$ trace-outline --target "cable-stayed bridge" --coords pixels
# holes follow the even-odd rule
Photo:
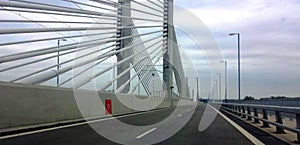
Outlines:
[[[173,0],[149,0],[145,1],[131,0],[54,0],[39,1],[35,0],[0,0],[0,7],[1,14],[0,21],[0,81],[0,106],[0,144],[130,144],[242,144],[259,144],[263,143],[254,136],[245,134],[243,129],[236,129],[236,124],[229,121],[229,119],[218,111],[220,104],[209,105],[199,104],[190,92],[190,87],[184,65],[173,21],[174,5]],[[242,106],[235,104],[228,104],[231,112],[240,115],[247,113],[251,115],[251,109],[245,111]],[[267,139],[274,143],[283,143],[273,138]],[[266,111],[262,111],[266,122]],[[253,118],[258,117],[257,111]],[[276,119],[279,124],[280,119]]]
[[[176,80],[176,84],[180,85],[185,82],[183,69],[180,61],[173,63],[170,58],[175,56],[180,58],[178,49],[174,27],[169,22],[169,11],[171,11],[164,2],[150,2],[146,5],[136,1],[121,2],[93,1],[103,7],[72,1],[64,1],[59,5],[38,2],[26,1],[3,1],[1,3],[3,12],[16,15],[20,19],[16,20],[10,19],[0,20],[5,25],[17,26],[19,28],[2,29],[0,33],[4,40],[0,45],[11,52],[0,57],[2,67],[1,72],[7,72],[20,69],[31,70],[30,66],[40,66],[40,68],[7,79],[8,82],[39,85],[43,85],[52,80],[57,80],[56,85],[60,87],[70,86],[71,78],[62,79],[62,76],[75,69],[82,67],[90,66],[77,74],[73,74],[74,78],[84,76],[83,72],[101,65],[110,63],[110,65],[102,71],[96,72],[93,79],[102,78],[104,73],[116,71],[116,73],[111,80],[106,78],[102,81],[108,81],[99,86],[101,91],[105,90],[113,84],[116,84],[115,89],[119,92],[131,93],[136,90],[135,86],[141,83],[146,93],[150,95],[150,82],[153,76],[160,76],[157,72],[162,72],[164,77],[159,77],[162,81],[166,82],[166,87],[168,91],[173,80],[165,81],[173,76],[173,69],[181,69],[175,72]],[[92,81],[88,74],[88,76],[71,85],[71,87],[80,88]],[[38,44],[52,43],[56,45],[56,41],[58,46],[44,47]],[[13,46],[24,49],[16,51],[8,48]],[[138,5],[138,8],[131,7],[131,3]],[[132,70],[136,71],[136,75],[130,75]],[[75,8],[60,5],[75,5]],[[136,84],[131,83],[133,79],[138,80]],[[29,47],[35,44],[35,48],[28,48]],[[12,36],[16,41],[10,41]],[[181,88],[176,86],[179,92]],[[140,8],[150,9],[147,11]],[[173,52],[169,51],[172,46]],[[142,41],[141,37],[146,38]],[[92,8],[94,11],[87,9]],[[50,65],[42,65],[46,63]],[[131,90],[129,86],[133,86]]]

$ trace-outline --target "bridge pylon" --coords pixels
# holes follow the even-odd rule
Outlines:
[[[170,33],[172,33],[173,17],[173,11],[172,6],[173,0],[164,0],[164,9],[165,7],[164,14],[164,24],[165,26],[164,31],[165,37],[167,37],[168,38],[164,41],[167,41],[166,45],[167,45],[166,49],[167,49],[165,54],[163,56],[163,79],[166,88],[163,90],[167,90],[168,97],[171,99],[172,95],[172,89],[174,88],[173,83],[173,66],[171,62],[172,62],[172,40],[174,39],[170,38],[170,37],[174,36]]]
[[[119,0],[118,3],[118,4],[122,6],[118,8],[118,15],[125,16],[123,17],[119,17],[117,22],[117,26],[120,27],[125,27],[132,26],[133,24],[131,18],[130,20],[131,14],[131,10],[127,8],[126,7],[131,7],[131,0]],[[131,28],[122,28],[124,29],[119,29],[117,32],[117,38],[122,38],[132,36],[132,33]],[[119,62],[129,57],[133,54],[133,50],[131,49],[120,52],[116,55],[117,57],[117,62]],[[128,72],[120,77],[117,81],[117,88],[118,88],[128,81],[130,78],[130,71],[128,71]],[[120,75],[130,67],[130,62],[132,61],[127,61],[121,65],[117,66],[117,75]],[[128,39],[123,39],[118,41],[119,49],[121,49],[132,44],[132,38],[126,38]],[[130,89],[130,83],[120,92],[123,93],[128,93]],[[125,7],[121,7],[124,6],[126,6]]]

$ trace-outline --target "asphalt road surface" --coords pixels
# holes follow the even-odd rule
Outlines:
[[[210,126],[205,130],[200,132],[198,128],[205,109],[208,106],[205,104],[198,104],[196,107],[190,106],[181,107],[175,111],[172,109],[165,109],[152,111],[144,113],[132,114],[123,116],[119,116],[117,120],[114,120],[109,118],[97,120],[89,124],[83,123],[40,130],[16,134],[8,136],[0,137],[0,145],[113,145],[118,144],[106,138],[108,136],[112,139],[116,139],[124,144],[137,145],[149,144],[166,145],[197,145],[201,144],[206,145],[249,145],[254,143],[238,129],[228,122],[222,115],[218,114]],[[273,138],[271,142],[263,142],[269,144],[283,144],[283,143]],[[105,135],[99,135],[94,129],[104,131]],[[128,126],[124,126],[116,124],[118,122],[123,122],[123,124],[128,124]],[[164,137],[170,135],[169,139]],[[169,115],[173,113],[176,115]],[[164,118],[169,117],[168,120]],[[183,122],[188,121],[186,124]],[[212,108],[210,111],[214,111]]]

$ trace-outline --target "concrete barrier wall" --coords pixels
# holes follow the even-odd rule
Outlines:
[[[76,100],[74,96],[74,91],[70,89],[42,86],[32,86],[20,84],[15,84],[0,82],[0,129],[14,127],[22,126],[55,122],[78,119],[85,117],[96,117],[105,115],[105,109],[102,103],[106,99],[112,100],[112,104],[113,114],[118,114],[134,112],[137,111],[127,107],[120,103],[116,97],[113,93],[108,93],[87,91],[79,90],[75,92],[76,96]],[[160,108],[168,107],[171,105],[170,100],[165,100],[157,107]],[[79,101],[80,110],[78,109],[78,105],[75,101]],[[159,98],[150,101],[159,101]],[[142,98],[144,96],[138,96]]]

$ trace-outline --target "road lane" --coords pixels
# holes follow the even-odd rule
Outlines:
[[[185,144],[193,145],[204,144],[211,144],[216,145],[220,144],[224,145],[241,144],[249,145],[253,143],[248,139],[219,115],[218,114],[212,125],[208,127],[206,131],[200,132],[197,130],[206,105],[202,104],[196,108],[195,112],[192,111],[193,107],[182,107],[172,119],[168,124],[152,125],[153,124],[162,121],[175,110],[165,109],[157,111],[124,117],[119,118],[118,120],[132,125],[144,126],[145,125],[151,125],[147,128],[133,130],[117,129],[113,126],[109,126],[110,119],[93,123],[94,127],[104,129],[117,137],[122,134],[127,133],[127,139],[126,137],[127,144],[138,144],[140,145],[145,143],[145,141],[159,139],[163,134],[172,132],[175,126],[177,126],[182,123],[185,119],[189,119],[188,116],[193,115],[189,121],[180,131],[170,138],[156,145],[163,145],[176,144],[180,145]],[[113,145],[117,144],[101,136],[96,132],[87,124],[54,130],[6,139],[0,140],[0,145],[88,145]]]
[[[252,145],[251,141],[242,134],[234,127],[226,121],[219,115],[217,115],[215,119],[211,125],[207,129],[202,132],[198,132],[198,127],[204,112],[206,105],[199,105],[196,109],[191,119],[180,132],[176,133],[175,135],[168,139],[162,142],[157,144],[158,145],[184,145],[182,144],[189,145],[197,145],[201,144],[206,145],[235,145],[239,144],[248,145]]]

